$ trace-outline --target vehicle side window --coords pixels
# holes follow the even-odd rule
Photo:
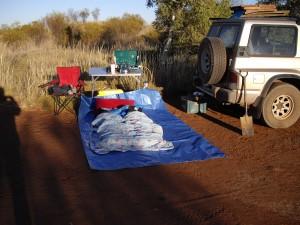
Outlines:
[[[207,36],[210,37],[218,37],[220,29],[221,26],[219,25],[212,25],[209,31]]]
[[[222,27],[219,37],[220,38],[222,39],[226,48],[233,48],[236,42],[238,33],[240,28],[240,26],[236,25],[226,25]]]
[[[291,26],[285,26],[263,25],[254,25],[251,29],[250,36],[248,44],[249,55],[254,56],[288,57],[295,56],[296,50],[297,31],[295,27]]]

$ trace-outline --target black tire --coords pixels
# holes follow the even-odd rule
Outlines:
[[[198,55],[198,69],[200,77],[200,81],[201,80],[203,84],[217,84],[222,78],[226,70],[227,60],[226,49],[224,45],[222,40],[220,38],[212,37],[208,37],[204,38],[200,45]]]
[[[300,93],[298,89],[292,85],[284,83],[278,83],[273,86],[265,98],[262,104],[262,113],[265,123],[269,126],[273,128],[287,128],[291,126],[296,123],[300,116]]]

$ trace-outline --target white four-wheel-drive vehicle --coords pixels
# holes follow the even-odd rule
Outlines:
[[[274,128],[286,128],[296,123],[300,115],[300,25],[300,20],[289,18],[267,18],[250,18],[224,19],[214,20],[206,38],[200,44],[198,56],[198,71],[200,83],[197,88],[222,102],[245,105],[242,91],[245,86],[247,95],[246,101],[254,110],[253,115],[256,119],[262,116],[266,124]],[[246,79],[242,79],[241,75],[246,76]]]

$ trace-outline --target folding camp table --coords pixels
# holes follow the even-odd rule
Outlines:
[[[89,70],[89,74],[91,78],[92,82],[92,97],[94,96],[95,86],[95,82],[101,77],[133,77],[138,81],[136,82],[140,83],[140,81],[139,77],[141,77],[142,73],[121,73],[117,72],[117,71],[113,74],[107,71],[105,67],[91,67]]]

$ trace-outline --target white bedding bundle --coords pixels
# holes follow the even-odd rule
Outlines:
[[[172,143],[163,139],[163,130],[161,126],[153,122],[145,113],[138,111],[132,111],[127,113],[127,115],[123,117],[118,114],[111,113],[111,112],[99,114],[92,123],[93,129],[90,142],[90,146],[93,151],[99,154],[105,154],[112,151],[156,151],[173,149],[174,147]]]

